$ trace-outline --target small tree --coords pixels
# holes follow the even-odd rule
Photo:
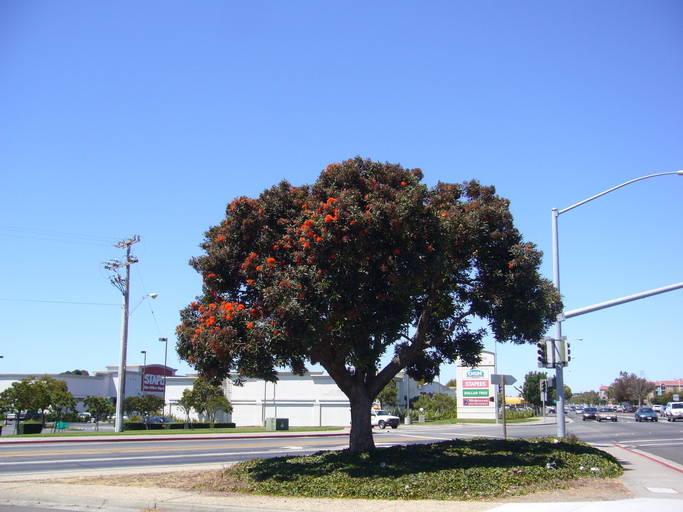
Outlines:
[[[149,394],[145,394],[140,396],[130,396],[125,398],[124,407],[127,413],[131,414],[131,413],[135,412],[147,418],[160,412],[163,408],[165,404],[164,398]]]
[[[398,394],[398,386],[395,378],[377,395],[377,399],[380,403],[383,408],[390,406],[394,408],[397,404]]]
[[[547,373],[543,372],[531,372],[526,375],[521,391],[521,395],[525,401],[536,408],[537,410],[543,407],[540,385],[540,381],[547,378]]]
[[[45,422],[45,411],[48,410],[53,413],[55,423],[61,421],[65,412],[75,410],[76,401],[71,392],[69,392],[67,382],[44,375],[32,384],[36,410],[40,412],[44,424]],[[56,424],[54,429],[56,430]]]
[[[86,411],[95,419],[96,431],[99,431],[99,422],[111,416],[115,413],[115,406],[107,399],[103,397],[93,396],[88,395],[84,400],[84,406]]]
[[[0,400],[6,405],[2,406],[7,410],[15,412],[17,427],[20,421],[22,412],[33,411],[40,413],[43,424],[45,411],[50,410],[54,412],[58,421],[61,417],[64,411],[75,409],[75,399],[69,391],[66,382],[45,375],[37,380],[32,376],[13,383],[0,394]]]
[[[15,430],[18,432],[18,428],[21,418],[21,413],[25,411],[35,410],[35,402],[34,395],[32,391],[33,385],[35,378],[32,376],[12,383],[11,386],[0,393],[0,401],[4,410],[14,412],[16,424]]]
[[[229,413],[232,412],[232,407],[229,401],[224,395],[220,386],[210,384],[205,379],[197,378],[193,383],[193,390],[184,390],[183,395],[185,405],[195,410],[198,414],[202,414],[206,413],[208,421],[213,422],[218,411],[222,410]]]
[[[184,389],[181,397],[178,401],[177,406],[185,412],[185,423],[189,422],[190,413],[193,407],[193,403],[192,390],[190,389]]]

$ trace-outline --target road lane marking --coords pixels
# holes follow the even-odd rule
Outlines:
[[[273,452],[267,451],[234,452],[195,454],[155,455],[132,457],[93,458],[73,459],[68,459],[56,461],[52,460],[48,461],[29,461],[7,462],[0,462],[0,467],[5,466],[43,465],[48,464],[53,465],[57,463],[61,464],[70,463],[82,463],[105,462],[132,461],[168,459],[172,459],[180,457],[187,458],[225,457],[235,457],[261,455],[269,455]],[[233,462],[231,461],[223,461],[226,462]]]

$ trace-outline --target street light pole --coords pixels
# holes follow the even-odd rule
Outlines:
[[[143,354],[144,359],[143,360],[143,366],[141,384],[141,392],[145,391],[144,390],[145,383],[146,367],[146,359],[147,353],[144,349],[143,351],[142,349],[141,354]]]
[[[123,295],[122,304],[122,319],[121,334],[120,353],[116,410],[115,429],[116,432],[123,432],[123,417],[125,394],[126,368],[127,360],[128,324],[129,317],[130,265],[138,260],[131,258],[131,246],[138,240],[134,239],[132,240],[124,241],[126,249],[126,261],[121,265],[125,267],[125,278],[122,282],[120,278],[117,284]]]
[[[167,360],[168,342],[168,338],[159,338],[159,342],[160,341],[165,343],[165,347],[164,370],[164,385],[163,389],[164,407],[165,409],[166,401],[166,393],[167,371]],[[171,416],[171,409],[169,404],[169,416]]]
[[[564,209],[560,210],[553,208],[551,212],[552,216],[553,271],[553,282],[559,293],[560,289],[559,241],[558,234],[558,221],[559,215],[632,183],[646,179],[660,176],[673,175],[683,176],[683,170],[653,174],[640,177],[626,182],[591,197]],[[564,400],[564,374],[563,370],[565,363],[560,362],[556,367],[556,392],[558,398],[557,409],[557,436],[564,438],[566,434],[565,423]],[[561,342],[562,334],[562,327],[561,323],[564,319],[562,313],[554,325],[554,338],[551,344],[554,351],[556,348],[556,343]]]

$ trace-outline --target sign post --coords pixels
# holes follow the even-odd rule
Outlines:
[[[503,435],[504,439],[507,439],[506,418],[506,398],[505,385],[512,385],[516,382],[516,378],[510,375],[497,374],[493,374],[491,377],[491,383],[497,385],[502,385],[502,400],[503,422]]]

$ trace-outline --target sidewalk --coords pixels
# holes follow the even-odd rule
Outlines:
[[[428,512],[527,512],[683,512],[683,466],[634,450],[615,445],[599,445],[597,447],[615,456],[624,466],[625,472],[620,480],[637,498],[626,500],[596,502],[534,503],[532,497],[519,499],[521,503],[452,502],[319,499],[223,495],[168,489],[51,483],[47,480],[38,481],[22,480],[9,481],[6,477],[0,483],[0,504],[54,505],[61,506],[68,505],[69,510],[83,510],[96,509],[138,511],[153,509],[166,512],[281,512],[285,511],[318,512],[404,512],[407,507]],[[330,433],[320,432],[313,435],[330,435]],[[147,468],[152,473],[155,468]]]

